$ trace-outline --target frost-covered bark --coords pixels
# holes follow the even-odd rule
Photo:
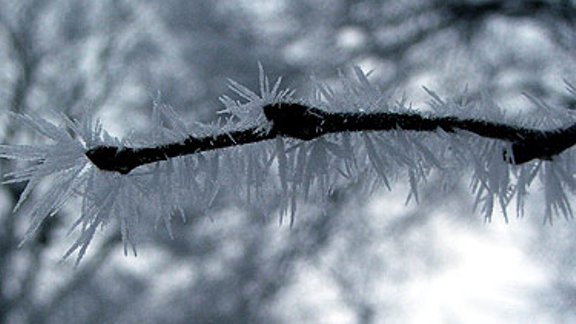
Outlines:
[[[261,107],[272,127],[266,132],[257,128],[233,131],[205,137],[189,137],[180,142],[145,148],[99,146],[89,149],[85,154],[100,170],[113,171],[126,174],[138,166],[186,155],[269,140],[278,137],[311,140],[327,134],[354,132],[393,131],[417,131],[426,132],[441,131],[453,133],[459,130],[466,131],[487,138],[498,139],[512,144],[511,152],[503,151],[502,158],[509,163],[520,164],[536,159],[550,160],[576,143],[576,123],[564,128],[549,130],[530,129],[492,122],[472,119],[460,119],[453,117],[442,117],[424,116],[412,113],[328,113],[322,110],[301,104],[288,102],[280,102]]]
[[[114,220],[119,222],[126,249],[131,242],[132,232],[138,222],[164,222],[170,232],[170,218],[175,213],[183,215],[183,203],[208,207],[218,192],[225,190],[235,192],[240,199],[267,213],[266,203],[274,198],[281,201],[280,214],[294,217],[298,201],[305,199],[321,199],[341,185],[362,180],[369,189],[382,184],[389,188],[395,179],[406,177],[411,187],[410,198],[418,199],[418,187],[431,172],[439,172],[449,184],[470,168],[473,172],[472,187],[485,217],[490,220],[495,205],[500,205],[505,217],[509,203],[515,198],[519,216],[529,187],[539,174],[544,190],[546,219],[551,221],[554,214],[573,215],[566,194],[576,187],[572,177],[574,156],[569,148],[574,144],[576,119],[571,111],[553,109],[536,101],[539,110],[536,118],[507,116],[489,99],[474,102],[442,100],[431,91],[430,112],[416,111],[399,102],[392,102],[387,93],[368,81],[365,74],[356,68],[353,77],[342,77],[338,91],[319,84],[313,97],[296,99],[294,92],[280,89],[280,79],[271,87],[261,69],[259,95],[234,82],[230,86],[244,101],[237,101],[225,96],[222,122],[214,125],[196,126],[192,131],[169,107],[157,105],[154,111],[155,126],[148,138],[128,138],[121,140],[110,137],[99,124],[90,120],[72,121],[61,115],[67,127],[59,127],[41,118],[19,115],[15,117],[53,140],[52,144],[28,146],[0,145],[0,157],[37,162],[29,168],[8,174],[6,182],[29,182],[16,208],[34,217],[29,236],[36,230],[45,218],[54,215],[74,194],[82,197],[82,213],[74,226],[80,229],[81,235],[66,255],[76,251],[81,259],[97,228]],[[46,178],[54,178],[50,191],[29,207],[22,204],[34,188]],[[574,86],[568,89],[575,95]]]

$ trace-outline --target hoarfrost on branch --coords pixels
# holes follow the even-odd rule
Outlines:
[[[293,91],[280,88],[280,79],[271,84],[260,66],[260,90],[258,94],[231,80],[230,88],[241,100],[223,96],[222,118],[216,124],[187,127],[169,106],[154,104],[154,134],[147,140],[129,137],[121,140],[112,137],[88,116],[84,120],[73,121],[62,115],[57,116],[65,123],[60,127],[38,117],[19,115],[14,117],[48,138],[51,143],[22,146],[0,145],[0,157],[34,162],[31,166],[5,175],[5,182],[27,182],[27,186],[14,211],[32,216],[32,225],[26,237],[30,237],[46,217],[52,216],[74,195],[82,199],[81,214],[73,226],[81,233],[66,255],[76,252],[80,261],[97,229],[113,221],[119,224],[126,252],[130,246],[136,254],[133,233],[139,222],[164,223],[170,233],[170,219],[176,214],[183,216],[186,203],[208,209],[219,192],[227,190],[263,213],[268,212],[266,203],[274,199],[280,201],[275,209],[294,220],[298,201],[305,199],[320,199],[336,188],[350,182],[363,181],[368,189],[380,184],[391,188],[394,181],[405,178],[411,187],[410,196],[418,200],[418,187],[433,172],[450,180],[472,169],[471,187],[481,211],[487,220],[491,219],[495,207],[499,206],[506,220],[509,203],[515,199],[518,215],[522,215],[524,201],[530,187],[538,177],[544,189],[545,219],[551,222],[556,213],[570,219],[573,213],[567,196],[575,191],[573,145],[576,141],[576,118],[571,110],[552,108],[535,100],[538,112],[532,116],[508,116],[487,98],[475,101],[446,101],[428,89],[431,99],[428,113],[412,110],[402,102],[394,102],[386,92],[370,82],[361,69],[355,68],[351,76],[342,76],[338,91],[318,83],[311,98],[297,98]],[[40,198],[28,199],[33,189],[45,179],[52,179],[50,190]],[[575,87],[567,82],[569,92],[576,96]]]

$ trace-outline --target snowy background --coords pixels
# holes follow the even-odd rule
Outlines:
[[[186,207],[187,222],[173,218],[173,239],[162,226],[143,227],[138,240],[138,257],[125,256],[117,225],[98,232],[78,268],[72,259],[61,259],[76,237],[66,233],[79,214],[79,205],[73,201],[42,225],[33,239],[18,247],[32,220],[10,213],[24,187],[18,184],[2,186],[0,198],[0,322],[17,323],[163,323],[551,323],[575,321],[576,277],[571,253],[574,246],[574,223],[560,219],[545,225],[539,186],[532,186],[525,217],[505,223],[498,211],[490,224],[473,207],[469,177],[465,176],[448,191],[438,190],[444,183],[432,176],[421,189],[420,203],[405,203],[409,185],[397,180],[392,191],[380,187],[368,196],[361,183],[337,189],[324,204],[303,203],[292,228],[279,222],[275,211],[264,217],[224,193],[216,197],[213,208]],[[283,76],[283,84],[307,96],[315,79],[331,85],[354,65],[372,73],[369,79],[419,108],[432,99],[423,86],[447,98],[465,93],[468,98],[490,97],[508,112],[529,111],[533,106],[526,94],[555,106],[576,109],[576,99],[567,93],[564,81],[576,83],[576,4],[572,1],[458,0],[358,1],[337,0],[315,1],[225,1],[193,0],[140,1],[0,0],[0,134],[3,143],[28,143],[42,139],[9,119],[8,111],[44,115],[51,109],[79,119],[89,108],[97,112],[106,130],[116,136],[149,131],[153,101],[171,106],[188,121],[210,122],[222,108],[219,96],[229,94],[229,78],[257,91],[259,61],[271,77]],[[0,163],[2,174],[19,166],[3,159]],[[40,188],[33,194],[40,198],[45,188]]]

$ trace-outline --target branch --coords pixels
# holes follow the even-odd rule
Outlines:
[[[493,15],[499,15],[511,17],[533,17],[539,14],[545,14],[558,19],[567,20],[571,20],[575,11],[576,7],[567,1],[529,0],[519,1],[517,2],[511,1],[491,0],[493,1],[473,2],[466,2],[458,1],[446,3],[443,9],[451,16],[455,17],[463,21],[471,21],[481,19]]]
[[[262,107],[265,116],[272,126],[268,132],[257,127],[200,138],[191,136],[180,142],[155,147],[139,148],[107,146],[98,146],[87,150],[86,155],[99,169],[126,174],[138,166],[185,155],[268,140],[278,137],[293,138],[308,141],[327,134],[349,132],[402,130],[409,131],[431,132],[441,130],[451,133],[458,131],[465,131],[487,138],[498,139],[512,144],[512,154],[503,151],[503,159],[510,164],[521,164],[536,159],[550,160],[556,155],[576,144],[576,124],[565,128],[543,131],[472,119],[459,119],[455,117],[428,117],[413,113],[393,113],[387,112],[365,113],[330,113],[316,108],[294,103],[276,103]]]

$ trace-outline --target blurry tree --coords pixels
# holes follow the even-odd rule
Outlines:
[[[569,0],[547,1],[438,1],[432,0],[392,1],[220,1],[105,1],[93,2],[60,0],[0,2],[0,101],[5,109],[18,113],[43,114],[47,108],[60,111],[73,118],[80,118],[88,105],[101,114],[106,128],[120,134],[128,128],[147,129],[150,101],[159,89],[162,101],[174,106],[188,120],[212,121],[220,105],[215,99],[224,92],[229,77],[253,89],[259,84],[253,69],[260,60],[271,74],[284,76],[291,86],[305,84],[310,72],[328,83],[335,81],[337,68],[355,64],[374,71],[372,79],[388,88],[404,91],[408,100],[420,103],[431,98],[414,90],[423,85],[450,96],[468,87],[467,98],[480,97],[485,90],[510,109],[526,105],[519,98],[522,91],[563,106],[574,107],[574,97],[565,95],[561,81],[574,71],[575,3]],[[242,210],[231,209],[227,194],[218,193],[212,209],[186,210],[187,222],[173,221],[173,240],[163,232],[145,231],[144,258],[153,259],[139,272],[124,265],[134,260],[116,260],[113,253],[121,249],[120,236],[113,231],[97,237],[93,250],[75,271],[69,264],[57,262],[70,242],[60,239],[63,225],[72,222],[79,212],[74,208],[61,210],[38,230],[34,239],[17,248],[31,219],[10,215],[24,187],[20,184],[4,185],[0,233],[0,322],[59,322],[73,317],[77,322],[188,322],[191,318],[201,322],[267,322],[271,317],[283,322],[279,304],[304,263],[319,267],[341,290],[342,304],[354,314],[357,322],[370,323],[386,319],[387,314],[374,304],[377,298],[365,290],[383,274],[402,273],[389,261],[406,247],[401,240],[411,234],[418,236],[430,216],[425,206],[383,225],[382,231],[375,230],[364,209],[348,206],[364,192],[355,186],[337,189],[324,205],[304,207],[290,233],[245,205]],[[2,135],[4,144],[37,141],[35,135],[4,117]],[[432,194],[430,209],[441,199],[450,201],[460,193],[459,183],[448,197],[433,196],[440,182],[429,180],[430,188],[421,193],[423,205]],[[2,172],[13,169],[6,160],[1,161]],[[323,255],[333,255],[328,265],[320,261]],[[386,245],[385,253],[372,247]],[[414,255],[431,253],[422,249]],[[393,308],[395,300],[384,301]],[[380,236],[384,243],[373,243]]]

